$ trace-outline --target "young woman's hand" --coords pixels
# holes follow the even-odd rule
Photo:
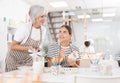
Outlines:
[[[68,63],[73,67],[79,67],[79,66],[76,62],[76,60],[69,58],[68,59]]]
[[[60,52],[60,56],[64,56],[65,54],[65,49],[61,49]]]

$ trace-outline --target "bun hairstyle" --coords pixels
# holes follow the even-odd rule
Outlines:
[[[89,47],[90,46],[90,42],[89,41],[85,41],[84,43],[86,47]]]

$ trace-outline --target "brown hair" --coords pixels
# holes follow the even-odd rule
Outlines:
[[[90,46],[90,42],[89,41],[85,41],[84,43],[86,47],[89,47]]]
[[[62,25],[61,28],[64,27],[68,30],[69,35],[72,35],[72,30],[70,26],[66,25]]]

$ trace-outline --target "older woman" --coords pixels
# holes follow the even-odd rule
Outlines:
[[[46,46],[49,42],[43,40],[47,40],[48,38],[47,34],[47,29],[41,25],[45,24],[44,23],[45,21],[45,11],[44,7],[37,5],[35,5],[31,7],[29,11],[29,15],[32,21],[31,23],[28,23],[23,26],[19,27],[15,34],[15,36],[13,41],[11,45],[11,47],[9,51],[5,61],[6,63],[6,67],[5,71],[9,71],[16,70],[18,66],[31,66],[33,61],[32,62],[32,58],[33,57],[29,56],[28,50],[31,49],[41,48],[45,48],[45,44]]]
[[[57,43],[54,43],[49,46],[48,51],[47,59],[48,59],[49,66],[54,65],[58,65],[60,64],[64,67],[70,67],[70,66],[74,67],[78,67],[80,62],[79,63],[80,54],[79,49],[74,45],[70,43],[71,38],[72,34],[72,32],[71,27],[67,26],[68,25],[65,25],[61,26],[61,27],[59,31],[59,41],[61,42]]]

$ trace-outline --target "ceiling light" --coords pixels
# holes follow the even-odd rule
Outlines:
[[[107,13],[102,15],[104,16],[102,17],[113,17],[117,14],[113,13]]]
[[[78,15],[78,18],[90,18],[90,15]]]
[[[64,1],[58,1],[56,2],[50,2],[50,5],[53,7],[68,7],[67,3]]]
[[[99,22],[104,20],[102,18],[98,18],[96,19],[92,19],[93,22]]]

